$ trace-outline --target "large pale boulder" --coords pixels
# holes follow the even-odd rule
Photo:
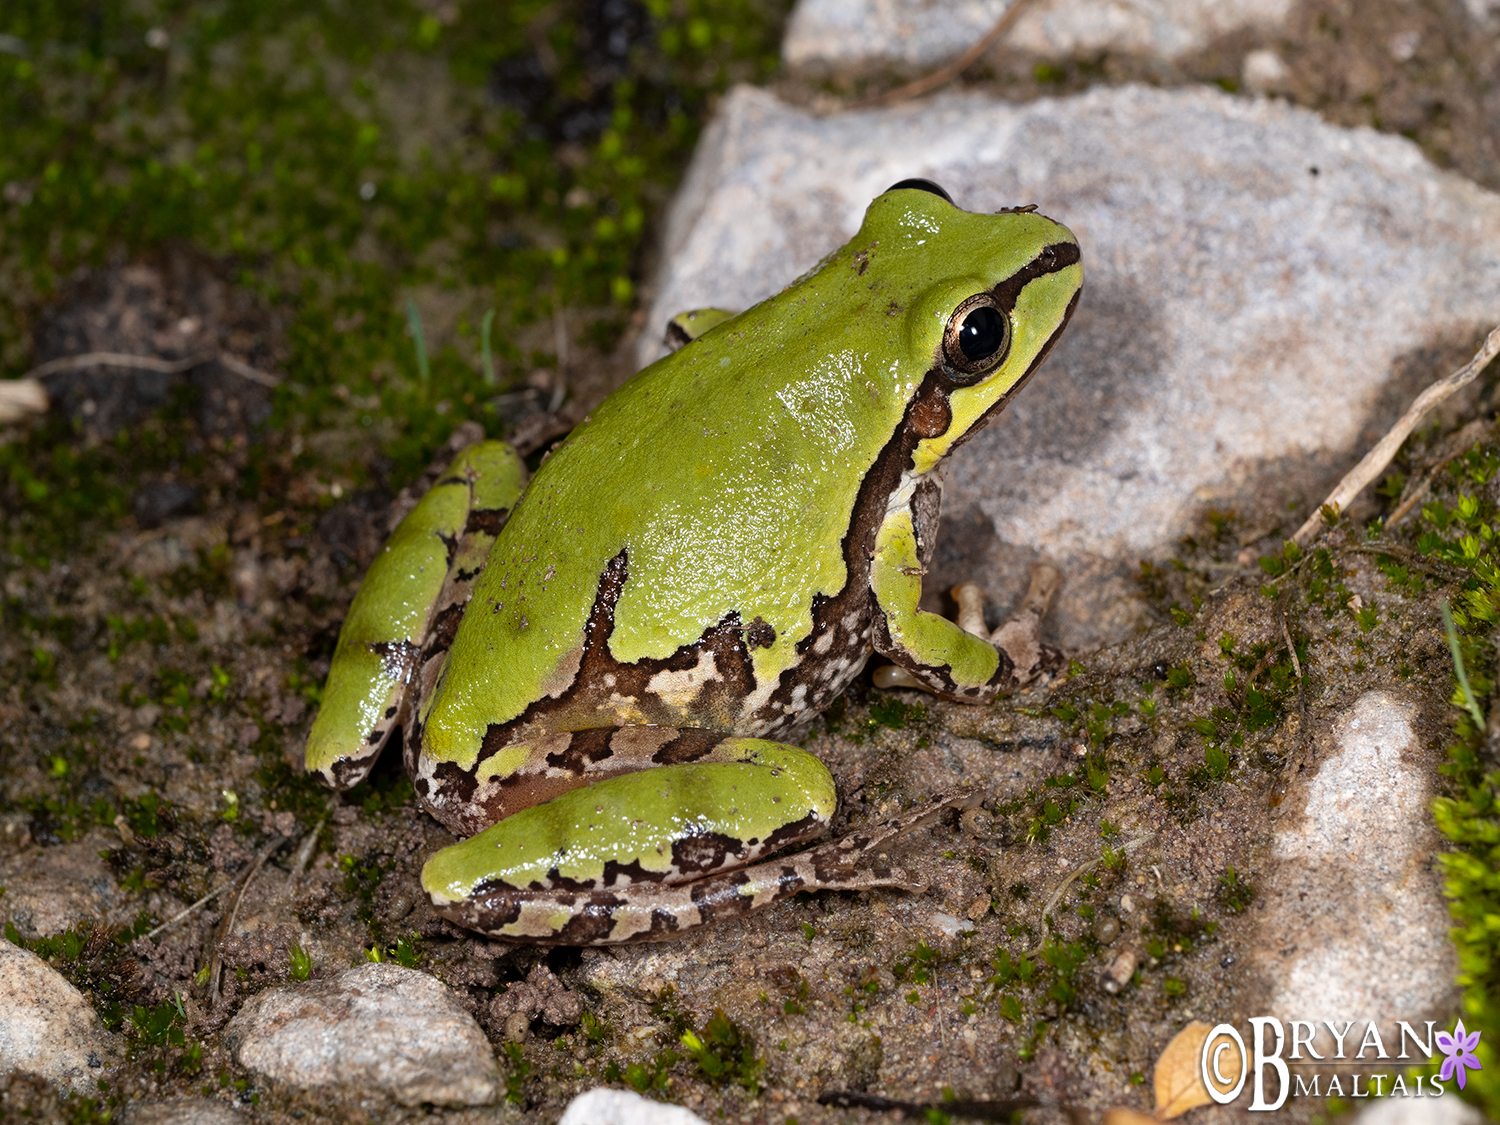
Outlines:
[[[909,69],[931,67],[958,55],[985,34],[1007,8],[1012,0],[972,0],[934,5],[930,0],[799,0],[789,23],[782,53],[789,67],[858,73],[891,64]],[[1006,36],[1005,46],[1049,58],[1094,54],[1107,50],[1169,59],[1204,48],[1215,38],[1245,28],[1274,30],[1283,24],[1292,6],[1289,0],[1045,0],[1030,5]]]
[[[1004,605],[1024,586],[1026,563],[1045,556],[1069,576],[1051,627],[1059,641],[1076,646],[1116,639],[1140,619],[1132,573],[1142,559],[1169,556],[1198,512],[1278,490],[1300,470],[1324,482],[1361,452],[1409,390],[1392,390],[1400,361],[1436,345],[1462,349],[1500,319],[1500,197],[1432,166],[1406,139],[1328,125],[1311,112],[1204,89],[1111,88],[1018,106],[961,94],[885,110],[816,117],[784,104],[764,90],[732,90],[704,140],[671,213],[652,323],[683,309],[711,305],[741,309],[775,292],[853,234],[869,201],[893,182],[913,175],[937,180],[969,211],[1031,203],[1072,228],[1082,243],[1086,284],[1078,312],[1053,357],[1004,415],[950,459],[934,588],[974,575]],[[653,359],[661,348],[648,338],[639,359]]]

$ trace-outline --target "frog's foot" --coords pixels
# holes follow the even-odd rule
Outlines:
[[[543,945],[598,945],[670,940],[695,927],[758,910],[805,891],[891,889],[921,893],[929,884],[912,870],[892,864],[886,850],[902,836],[933,823],[950,809],[974,804],[982,795],[966,791],[949,793],[882,824],[796,854],[710,875],[687,883],[633,882],[626,886],[580,890],[512,888],[494,880],[479,885],[461,901],[444,900],[430,888],[426,869],[423,878],[439,914],[463,927],[500,939]]]
[[[1008,688],[1014,690],[1064,666],[1066,658],[1060,650],[1041,641],[1041,623],[1053,598],[1063,582],[1063,575],[1049,564],[1039,563],[1031,565],[1029,589],[1015,612],[991,634],[984,624],[984,595],[977,584],[969,581],[953,587],[951,594],[958,606],[956,622],[961,629],[990,643],[1008,660]],[[934,687],[906,669],[896,665],[886,665],[874,671],[874,683],[882,689],[903,688],[932,691]]]

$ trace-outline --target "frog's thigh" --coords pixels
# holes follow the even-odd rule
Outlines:
[[[977,637],[946,618],[919,609],[922,587],[917,535],[908,509],[889,514],[878,533],[871,570],[871,588],[882,614],[884,628],[877,628],[874,647],[934,691],[972,701],[985,701],[993,697],[1010,672],[1010,659],[981,637]]]
[[[825,765],[809,752],[771,741],[733,737],[716,746],[717,761],[667,765],[602,780],[518,812],[467,841],[437,852],[424,867],[421,880],[439,913],[497,936],[549,940],[576,940],[560,935],[576,918],[568,903],[578,893],[609,892],[627,903],[631,887],[682,884],[750,863],[780,848],[810,840],[825,832],[836,808],[835,787]],[[618,940],[596,935],[577,941]]]
[[[471,523],[489,527],[502,522],[524,488],[525,468],[516,453],[504,443],[488,441],[466,447],[394,531],[368,571],[345,620],[306,749],[306,768],[336,788],[347,788],[363,780],[398,722],[435,603],[439,599],[459,545]]]

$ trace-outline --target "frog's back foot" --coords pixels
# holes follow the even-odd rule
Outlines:
[[[767,907],[804,891],[889,889],[921,893],[929,883],[912,869],[892,864],[885,850],[904,835],[933,823],[950,809],[973,804],[981,794],[954,791],[880,825],[858,831],[794,855],[776,858],[738,870],[721,872],[686,884],[643,883],[619,889],[601,889],[578,892],[519,890],[496,883],[478,886],[465,900],[449,901],[433,895],[435,911],[454,923],[502,940],[549,945],[600,945],[672,940],[692,928]]]

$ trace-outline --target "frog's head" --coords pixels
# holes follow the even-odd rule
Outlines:
[[[918,439],[911,467],[923,473],[984,424],[1026,382],[1050,352],[1075,308],[1083,281],[1079,246],[1071,231],[1027,207],[983,215],[959,209],[939,186],[924,180],[902,180],[870,204],[860,232],[848,246],[858,264],[861,258],[891,299],[889,312],[904,317],[901,349],[908,372],[924,373],[905,422]]]

